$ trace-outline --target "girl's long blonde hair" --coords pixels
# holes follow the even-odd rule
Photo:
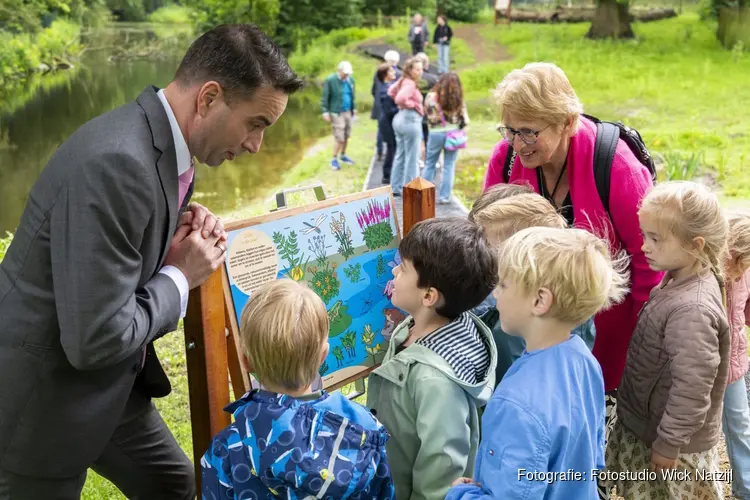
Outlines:
[[[733,211],[728,216],[729,229],[728,240],[728,245],[729,257],[739,271],[743,272],[750,267],[750,211]]]
[[[677,237],[682,243],[684,248],[715,275],[723,291],[724,287],[724,265],[727,255],[727,245],[728,223],[717,196],[702,184],[686,181],[671,181],[656,185],[643,200],[639,215],[648,215],[662,228]],[[702,251],[695,249],[692,242],[699,237],[705,241]]]

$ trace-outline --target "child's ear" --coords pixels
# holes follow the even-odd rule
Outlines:
[[[435,287],[430,287],[424,292],[423,299],[423,306],[426,307],[433,308],[437,307],[442,297],[439,291]]]
[[[245,372],[246,373],[252,373],[252,368],[248,359],[245,353],[243,351],[240,355],[240,361],[241,367]]]
[[[550,290],[542,287],[538,289],[536,293],[533,297],[532,314],[537,317],[545,315],[550,310],[553,303],[553,296]]]
[[[321,365],[322,364],[329,354],[330,346],[329,342],[326,339],[326,341],[321,352],[320,361],[319,359]]]
[[[704,250],[705,244],[705,239],[702,237],[698,236],[694,238],[693,239],[693,245],[696,250],[700,252]]]

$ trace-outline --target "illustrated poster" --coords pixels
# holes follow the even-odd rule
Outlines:
[[[406,316],[390,302],[392,270],[397,264],[399,237],[390,191],[379,189],[345,202],[331,205],[332,200],[321,202],[302,211],[296,210],[283,211],[269,216],[261,216],[262,222],[254,223],[250,221],[241,228],[228,231],[228,254],[225,262],[236,320],[238,324],[244,307],[255,289],[271,280],[285,277],[304,283],[321,298],[328,312],[330,327],[329,335],[330,353],[320,368],[324,386],[329,387],[382,362],[392,331]],[[313,209],[317,205],[324,205],[319,209]]]

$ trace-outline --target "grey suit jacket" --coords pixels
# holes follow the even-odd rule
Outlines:
[[[170,388],[150,342],[176,328],[180,313],[179,289],[169,277],[159,273],[178,220],[178,177],[174,143],[167,115],[153,87],[148,87],[136,100],[87,122],[57,149],[32,189],[12,243],[0,267],[0,465],[11,472],[38,477],[65,477],[80,474],[100,455],[121,418],[128,396],[135,387],[154,397],[168,393]],[[146,365],[141,367],[142,348],[149,345]]]

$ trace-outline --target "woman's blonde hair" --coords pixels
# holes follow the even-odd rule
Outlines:
[[[522,183],[500,183],[488,189],[475,200],[468,215],[469,220],[474,220],[475,214],[496,201],[497,201],[521,194],[532,194],[536,192],[526,180]]]
[[[655,222],[660,231],[666,231],[676,237],[682,244],[684,249],[697,259],[700,263],[714,273],[722,287],[724,283],[723,269],[727,253],[727,245],[728,223],[717,196],[702,184],[686,181],[671,181],[658,184],[644,197],[638,217],[647,216]],[[693,241],[699,237],[706,241],[702,250],[694,249]]]
[[[568,229],[533,227],[519,231],[500,246],[498,262],[500,280],[513,282],[525,293],[530,294],[541,288],[549,289],[554,299],[549,314],[558,320],[578,324],[582,323],[603,309],[621,301],[626,296],[629,276],[627,258],[612,260],[607,243],[590,232],[580,229]]]
[[[558,127],[565,126],[572,118],[574,134],[578,128],[580,114],[583,113],[583,106],[563,70],[554,64],[541,62],[528,63],[524,68],[510,71],[497,87],[494,93],[495,102],[500,109],[502,120],[506,121],[508,114],[521,119],[537,121]]]
[[[735,260],[739,270],[745,270],[750,267],[750,212],[746,211],[734,211],[729,213],[727,218],[729,227],[728,232],[728,250],[731,259]]]
[[[290,391],[304,389],[312,383],[317,375],[321,362],[321,356],[329,333],[329,318],[323,301],[308,287],[289,279],[279,279],[263,285],[254,291],[242,313],[239,327],[241,342],[251,368],[261,384],[272,384]]]
[[[550,202],[540,195],[534,194],[520,194],[496,201],[488,205],[474,214],[474,221],[482,227],[490,241],[495,242],[502,240],[524,229],[532,227],[567,228],[567,223]]]
[[[416,64],[424,64],[421,60],[416,57],[412,57],[407,59],[403,67],[403,74],[402,78],[408,78],[414,81],[412,74],[411,74]]]

